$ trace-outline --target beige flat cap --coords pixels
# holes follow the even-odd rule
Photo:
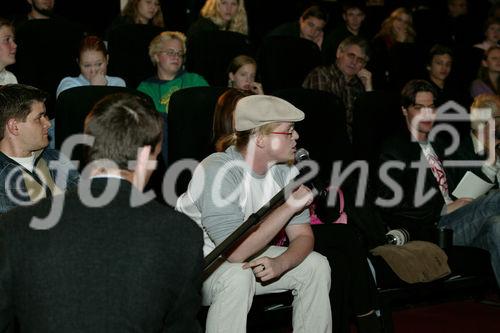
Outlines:
[[[235,119],[235,127],[236,131],[244,131],[259,127],[274,122],[295,122],[303,120],[305,116],[303,112],[290,103],[280,98],[266,95],[252,95],[243,98],[238,101],[236,106],[234,115]]]

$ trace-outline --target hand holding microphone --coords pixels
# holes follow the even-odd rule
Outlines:
[[[296,178],[296,180],[302,180],[302,178],[306,178],[303,184],[311,190],[316,195],[320,196],[327,195],[328,192],[325,186],[320,186],[316,180],[315,182],[315,177],[317,176],[319,171],[319,167],[316,162],[310,159],[309,153],[305,148],[301,148],[296,151],[295,156],[295,160],[299,169],[299,174]]]

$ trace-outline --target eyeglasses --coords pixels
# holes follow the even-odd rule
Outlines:
[[[169,50],[160,51],[157,53],[162,53],[168,56],[168,57],[172,57],[176,56],[180,58],[184,58],[185,54],[183,51],[176,51],[172,49],[167,49]]]
[[[295,130],[296,129],[292,128],[287,132],[270,132],[270,134],[286,135],[290,138],[292,138],[293,134],[294,134]]]

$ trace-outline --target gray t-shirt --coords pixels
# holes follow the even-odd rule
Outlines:
[[[294,178],[298,173],[297,168],[282,164],[274,164],[265,175],[259,175],[253,172],[242,156],[232,145],[225,152],[212,154],[200,163],[196,169],[186,192],[179,197],[175,208],[192,218],[204,231],[205,240],[204,251],[205,257],[209,253],[235,230],[253,213],[257,211]],[[305,210],[291,219],[288,224],[300,224],[309,223],[309,210]]]

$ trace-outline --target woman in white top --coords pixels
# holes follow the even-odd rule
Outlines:
[[[81,73],[78,77],[65,77],[60,83],[57,89],[57,97],[63,91],[74,87],[91,85],[110,86],[119,86],[124,87],[126,86],[125,81],[121,78],[106,75],[109,58],[105,44],[101,39],[95,36],[87,36],[82,41],[80,45],[78,62]]]
[[[10,22],[0,17],[0,85],[13,84],[19,83],[18,82],[14,74],[4,68],[9,65],[14,64],[16,61],[15,57],[17,48],[15,41],[13,28]]]

